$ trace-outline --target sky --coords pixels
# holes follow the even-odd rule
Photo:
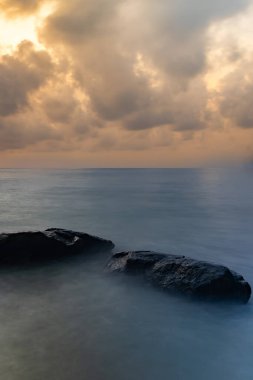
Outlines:
[[[253,160],[253,0],[70,0],[0,0],[0,167],[60,167],[64,168],[97,167],[178,167],[234,165]]]

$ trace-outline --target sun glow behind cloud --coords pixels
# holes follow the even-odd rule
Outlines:
[[[30,15],[15,15],[15,17],[6,17],[3,12],[0,16],[0,48],[2,54],[7,54],[11,52],[15,49],[18,44],[25,40],[31,41],[35,46],[39,48],[43,48],[43,46],[39,40],[37,32],[39,28],[41,28],[46,17],[52,13],[54,9],[54,5],[48,3],[41,6],[34,14]]]
[[[123,3],[118,0],[0,0],[0,6],[3,10],[0,17],[0,51],[2,55],[0,66],[0,157],[22,155],[45,158],[54,153],[52,167],[60,156],[63,167],[71,165],[69,160],[73,157],[73,165],[112,166],[113,162],[123,166],[136,161],[135,166],[153,166],[155,158],[157,166],[183,165],[201,163],[217,156],[227,159],[242,157],[249,147],[253,131],[253,116],[250,104],[253,94],[253,84],[252,59],[253,55],[252,26],[253,8],[246,7],[252,0],[229,0],[206,2],[203,8],[200,0],[186,2],[179,0],[127,0]]]

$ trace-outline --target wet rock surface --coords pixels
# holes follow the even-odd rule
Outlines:
[[[43,261],[64,257],[71,255],[103,250],[108,251],[114,248],[114,244],[110,240],[106,240],[101,238],[84,233],[70,230],[55,228],[51,228],[44,231],[34,231],[11,233],[4,233],[0,234],[0,264],[10,264],[31,263]]]
[[[123,272],[142,275],[149,281],[165,290],[177,292],[202,298],[231,300],[243,302],[248,302],[251,294],[251,290],[250,286],[241,275],[223,266],[193,259],[187,257],[168,254],[164,254],[148,251],[134,251],[130,252],[121,252],[113,255],[107,266],[110,272]]]

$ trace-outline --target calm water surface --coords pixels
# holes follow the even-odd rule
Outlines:
[[[2,380],[164,380],[253,380],[253,312],[252,301],[247,305],[232,305],[191,302],[186,299],[165,294],[146,285],[132,282],[127,276],[117,277],[104,273],[104,266],[108,256],[103,254],[89,258],[78,258],[68,263],[51,264],[40,268],[0,271],[0,371]],[[11,231],[57,227],[76,229],[112,239],[119,249],[151,249],[164,252],[185,254],[200,259],[209,260],[224,264],[241,273],[253,285],[253,169],[236,170],[212,169],[190,170],[65,170],[43,171],[21,170],[0,170],[0,231]]]

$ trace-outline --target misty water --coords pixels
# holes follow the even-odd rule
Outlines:
[[[0,372],[2,380],[138,380],[142,379],[149,380],[253,380],[253,312],[252,301],[245,305],[199,302],[161,292],[148,285],[123,275],[107,274],[104,269],[109,254],[102,253],[91,257],[81,256],[67,262],[52,263],[36,268],[10,269],[0,270]],[[113,240],[118,249],[142,249],[181,254],[226,265],[239,272],[253,285],[253,170],[248,168],[233,170],[228,169],[100,170],[0,170],[0,231],[11,231],[60,227],[83,231]]]

